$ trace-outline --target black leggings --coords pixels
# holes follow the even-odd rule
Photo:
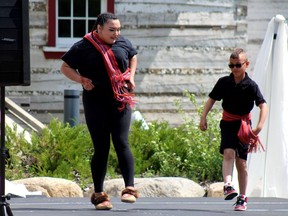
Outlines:
[[[117,155],[120,169],[125,183],[125,187],[130,186],[134,186],[134,159],[129,146],[128,139],[131,117],[131,108],[129,107],[122,111],[118,110],[117,104],[114,100],[112,94],[104,95],[103,91],[91,92],[83,91],[83,102],[86,121],[92,140],[94,147],[94,154],[91,161],[91,169],[94,185],[94,189],[96,193],[103,191],[103,186],[106,174],[108,158],[110,147],[110,134]]]

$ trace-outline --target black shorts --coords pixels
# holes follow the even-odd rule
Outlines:
[[[236,153],[236,156],[242,159],[247,160],[247,157],[248,145],[242,144],[239,140],[237,135],[240,127],[241,121],[225,121],[221,120],[220,122],[221,134],[221,138],[220,153],[222,154],[224,153],[224,149],[229,148],[234,149]]]

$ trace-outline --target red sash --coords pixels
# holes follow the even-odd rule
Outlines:
[[[119,108],[120,112],[121,111],[126,108],[126,104],[130,105],[132,107],[135,105],[134,94],[129,92],[126,86],[127,86],[125,82],[129,80],[130,78],[131,73],[130,72],[130,68],[128,68],[123,74],[120,70],[117,62],[113,52],[110,46],[109,46],[103,42],[95,31],[93,33],[89,33],[84,36],[84,38],[85,38],[91,42],[100,53],[101,53],[105,63],[106,69],[108,73],[113,91],[114,95],[114,98],[122,104]]]
[[[253,152],[258,152],[256,151],[261,147],[263,151],[265,151],[264,147],[260,140],[258,136],[254,134],[251,128],[251,123],[250,125],[251,119],[251,113],[248,114],[243,116],[237,115],[232,114],[225,111],[223,111],[222,118],[222,120],[226,121],[230,121],[241,120],[241,124],[237,135],[241,143],[248,145],[249,145],[248,152],[248,153]]]

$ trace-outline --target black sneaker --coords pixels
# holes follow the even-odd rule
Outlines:
[[[232,185],[228,184],[229,185],[224,185],[224,199],[227,200],[231,200],[239,194],[237,192]]]
[[[234,205],[235,205],[234,210],[237,211],[245,211],[247,208],[247,204],[248,198],[246,196],[242,195],[241,195],[237,197],[237,200]]]

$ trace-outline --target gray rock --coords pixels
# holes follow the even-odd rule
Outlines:
[[[205,190],[198,184],[191,180],[185,178],[175,177],[159,177],[155,178],[135,178],[135,187],[139,192],[141,197],[203,197],[205,194]],[[104,191],[111,197],[120,197],[121,192],[124,188],[124,182],[122,178],[117,179],[113,179],[105,181],[104,187]],[[88,192],[83,195],[89,198],[94,191],[93,186]]]
[[[28,191],[42,191],[42,195],[49,197],[83,197],[83,192],[79,186],[74,182],[64,179],[59,178],[43,177],[35,177],[33,178],[29,178],[11,181],[16,184],[24,184],[26,187]]]
[[[217,183],[213,183],[209,185],[207,192],[207,197],[222,197],[224,196],[223,191],[224,183],[222,182],[215,182]]]

